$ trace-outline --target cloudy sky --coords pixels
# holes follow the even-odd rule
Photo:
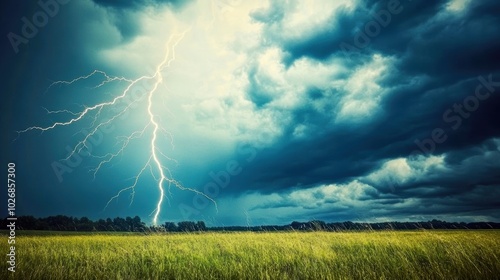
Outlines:
[[[1,11],[2,159],[5,177],[7,162],[16,162],[17,188],[17,215],[47,216],[60,214],[96,218],[140,215],[147,223],[188,220],[203,220],[210,225],[285,224],[294,220],[357,221],[407,221],[437,219],[452,221],[500,221],[500,4],[497,0],[382,1],[360,0],[329,1],[157,0],[116,1],[112,0],[66,0],[18,1],[1,1]]]

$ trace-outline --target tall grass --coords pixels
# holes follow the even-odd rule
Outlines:
[[[405,231],[355,232],[330,233],[326,232],[229,233],[163,234],[141,235],[98,234],[88,235],[56,235],[18,236],[16,244],[17,262],[16,273],[7,271],[7,262],[3,262],[0,279],[500,279],[500,231],[489,230],[484,231]],[[1,242],[1,252],[8,252],[8,242]]]

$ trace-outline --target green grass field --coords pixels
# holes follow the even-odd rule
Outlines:
[[[142,235],[134,234],[29,234],[19,231],[16,243],[16,273],[9,272],[7,262],[3,261],[0,279],[500,279],[500,231],[491,230],[477,231],[390,231],[368,232],[308,232],[163,234]],[[5,260],[8,247],[5,232],[0,247]]]

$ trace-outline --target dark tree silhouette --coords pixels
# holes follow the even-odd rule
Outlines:
[[[165,230],[169,232],[173,232],[178,231],[178,229],[177,225],[173,222],[165,222],[164,226]]]
[[[284,231],[288,230],[309,231],[332,231],[387,230],[444,229],[500,229],[500,223],[490,222],[475,222],[471,223],[459,222],[448,222],[437,220],[433,220],[425,222],[395,222],[373,223],[357,223],[349,221],[343,222],[328,223],[317,220],[306,222],[293,221],[290,225],[267,225],[250,227],[246,226],[212,227],[207,227],[203,221],[182,221],[177,224],[173,222],[166,222],[160,226],[147,226],[141,220],[139,216],[122,218],[118,217],[114,218],[100,219],[95,222],[86,217],[77,218],[60,215],[42,218],[37,218],[33,216],[21,216],[17,218],[16,225],[17,229],[22,230],[40,230],[63,231],[121,231],[144,232],[155,232],[159,231],[176,232],[211,231]],[[2,228],[6,228],[9,221],[5,218],[0,220]]]

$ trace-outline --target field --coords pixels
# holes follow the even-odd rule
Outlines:
[[[135,234],[101,234],[97,233],[63,234],[24,233],[19,230],[16,239],[16,273],[9,272],[7,263],[3,260],[0,279],[500,279],[500,230],[472,231],[404,231],[346,232],[208,233],[162,234],[143,235]],[[8,242],[1,242],[0,248],[5,260],[8,249]],[[1,236],[7,240],[5,233]]]

